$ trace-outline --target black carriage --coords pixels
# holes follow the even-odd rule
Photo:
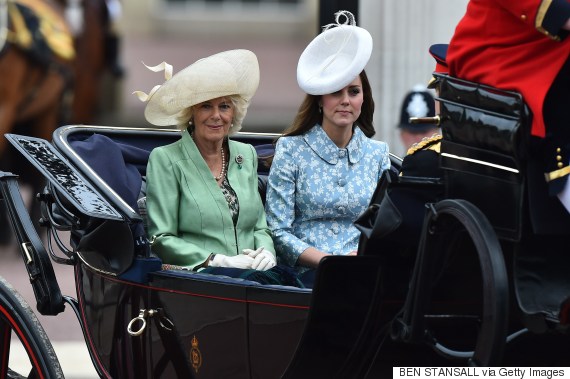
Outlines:
[[[45,315],[57,315],[68,305],[77,315],[95,368],[101,377],[140,378],[177,377],[224,378],[268,378],[331,375],[350,362],[350,351],[356,340],[370,338],[359,333],[366,318],[378,273],[372,257],[351,261],[346,257],[331,257],[316,283],[315,291],[327,280],[335,291],[316,298],[312,290],[288,286],[264,285],[252,281],[179,269],[162,270],[161,261],[146,248],[147,240],[140,232],[144,227],[144,216],[117,193],[126,190],[114,179],[124,177],[127,168],[144,178],[147,155],[154,147],[175,141],[181,134],[173,130],[116,128],[80,125],[61,127],[56,131],[52,142],[20,135],[7,135],[8,140],[46,177],[48,185],[38,198],[42,204],[42,224],[48,228],[48,248],[44,247],[28,215],[19,192],[15,174],[1,173],[2,188],[36,297],[38,311]],[[6,317],[0,317],[6,332],[15,332],[20,339],[33,341],[28,351],[32,365],[30,376],[56,377],[60,375],[56,358],[44,334],[37,336],[27,317],[31,313],[24,304],[14,309],[12,298],[4,299],[1,307]],[[62,295],[49,258],[57,263],[74,266],[77,299]],[[267,171],[262,158],[276,136],[242,133],[234,138],[256,145],[261,158],[259,187],[263,195]],[[113,165],[109,165],[109,157],[79,148],[82,143],[91,139],[112,147]],[[351,274],[343,274],[351,284],[345,287],[335,279],[347,266],[354,266]],[[144,186],[132,190],[144,199]],[[2,285],[0,291],[7,297],[13,292]],[[23,320],[10,318],[11,313],[22,314]],[[336,330],[333,337],[326,332],[332,328]],[[7,346],[3,353],[10,357]],[[339,319],[341,328],[334,326]]]
[[[144,188],[125,188],[134,194],[137,206],[126,200],[116,182],[107,178],[127,169],[144,179],[148,151],[178,139],[181,133],[171,130],[70,125],[57,129],[51,142],[26,136],[7,135],[8,140],[47,178],[47,186],[38,197],[42,206],[42,223],[48,230],[48,247],[44,247],[26,211],[14,175],[1,172],[0,182],[41,315],[57,315],[68,305],[77,315],[95,368],[101,377],[139,378],[172,377],[220,378],[375,378],[388,376],[393,366],[476,365],[567,366],[570,280],[564,278],[568,259],[563,251],[545,248],[538,252],[526,247],[542,246],[530,226],[526,191],[529,172],[524,146],[528,116],[519,95],[451,78],[442,78],[441,92],[443,137],[440,158],[443,177],[398,176],[401,160],[392,156],[393,169],[383,176],[369,209],[357,222],[363,233],[357,257],[328,257],[319,265],[314,290],[272,285],[178,269],[162,269],[160,260],[148,249],[140,200],[144,200]],[[62,377],[53,349],[31,311],[4,281],[0,282],[0,334],[3,338],[1,375],[12,375],[9,362],[9,337],[12,332],[24,343],[32,368],[28,377]],[[93,137],[115,146],[119,159],[114,166],[105,165],[95,151],[79,153],[77,146]],[[76,298],[61,295],[51,261],[75,267]],[[262,159],[276,135],[241,133],[233,138],[255,145]],[[397,198],[408,199],[415,221],[398,211]],[[550,248],[564,242],[568,234],[548,236]],[[260,162],[260,193],[264,193],[264,179],[269,168]]]
[[[405,299],[401,308],[390,321],[390,338],[402,345],[424,345],[448,360],[449,364],[460,362],[478,366],[568,366],[568,334],[570,281],[566,274],[570,259],[567,253],[570,219],[562,205],[548,195],[540,162],[534,158],[529,138],[531,116],[520,94],[438,74],[440,80],[439,97],[441,112],[436,118],[443,130],[437,166],[438,177],[421,176],[416,169],[413,176],[406,175],[406,169],[398,176],[386,173],[375,194],[369,213],[358,221],[363,232],[359,254],[378,255],[382,261],[382,276],[385,281],[383,301]],[[546,229],[546,217],[561,222]],[[411,359],[394,365],[419,362]]]

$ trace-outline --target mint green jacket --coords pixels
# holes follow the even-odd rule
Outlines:
[[[253,146],[235,141],[229,140],[228,179],[239,200],[239,216],[235,229],[228,204],[218,185],[188,132],[184,131],[181,139],[172,144],[156,148],[151,153],[147,168],[147,192],[148,230],[152,243],[152,249],[165,263],[193,268],[200,265],[212,254],[237,255],[245,248],[254,249],[262,246],[271,252],[275,252],[271,234],[267,225],[263,206],[258,190],[257,168],[258,164],[257,155]],[[240,155],[243,161],[240,166],[236,159]]]

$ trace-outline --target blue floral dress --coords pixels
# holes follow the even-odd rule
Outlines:
[[[367,138],[357,126],[349,143],[346,148],[338,148],[318,123],[309,131],[303,135],[282,137],[278,141],[269,176],[266,206],[267,222],[273,233],[278,260],[303,272],[308,268],[297,266],[298,257],[303,251],[312,246],[324,252],[336,255],[345,255],[357,249],[360,233],[352,223],[367,207],[382,172],[390,167],[389,152],[387,143]]]

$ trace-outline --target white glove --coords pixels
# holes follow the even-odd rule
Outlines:
[[[249,249],[243,249],[241,254],[254,258],[254,262],[252,266],[253,269],[260,270],[264,271],[270,269],[276,265],[275,255],[268,250],[264,249],[264,247],[261,247],[255,250]]]
[[[244,269],[249,269],[253,268],[254,258],[247,255],[226,256],[222,254],[215,254],[214,258],[208,263],[208,266],[213,267],[226,267]]]

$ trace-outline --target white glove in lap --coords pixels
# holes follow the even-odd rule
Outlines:
[[[276,260],[274,254],[267,250],[262,247],[255,250],[249,249],[243,249],[241,254],[254,258],[254,262],[252,266],[253,269],[260,270],[264,271],[270,269],[276,265]]]
[[[253,269],[260,270],[264,271],[272,268],[277,265],[276,264],[276,260],[273,254],[267,250],[264,250],[258,254],[254,259],[254,262],[252,266]]]
[[[208,266],[213,267],[226,267],[244,269],[249,269],[253,268],[254,258],[247,255],[226,256],[222,254],[216,254],[213,259],[209,262]]]
[[[259,247],[259,248],[255,250],[251,249],[244,249],[242,250],[242,254],[247,255],[253,258],[254,258],[260,253],[264,250],[264,247]]]

